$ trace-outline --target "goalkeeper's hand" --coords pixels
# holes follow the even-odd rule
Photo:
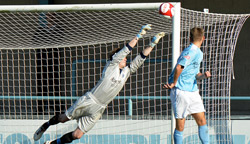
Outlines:
[[[153,48],[157,43],[158,45],[159,40],[166,35],[165,34],[164,32],[159,32],[161,33],[156,34],[153,38],[150,44],[149,45]]]
[[[145,35],[148,29],[149,31],[151,28],[151,24],[149,24],[142,26],[142,27],[138,34],[137,33],[137,38],[142,38],[144,34]]]

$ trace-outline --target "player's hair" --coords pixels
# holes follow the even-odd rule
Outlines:
[[[114,54],[119,52],[121,49],[122,48],[114,48],[116,49],[112,50],[109,56],[110,58],[111,61]]]
[[[204,29],[199,27],[195,27],[191,29],[190,34],[190,41],[193,42],[197,41],[201,41],[204,35]]]

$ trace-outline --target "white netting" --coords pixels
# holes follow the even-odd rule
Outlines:
[[[207,122],[210,127],[211,143],[221,143],[225,142],[228,143],[232,142],[231,134],[230,115],[230,100],[231,80],[233,69],[233,58],[236,44],[239,33],[245,21],[250,15],[231,15],[215,14],[203,13],[189,10],[185,9],[182,9],[182,21],[181,44],[183,49],[189,45],[189,38],[187,34],[186,34],[189,29],[195,26],[199,26],[205,28],[205,37],[206,39],[201,47],[202,52],[203,50],[204,56],[203,61],[201,67],[201,72],[210,71],[212,76],[209,80],[203,80],[199,85],[200,89],[200,93],[203,98],[204,103],[206,110],[206,116]],[[197,143],[199,138],[195,135],[187,139],[187,143]],[[192,126],[196,128],[190,131],[194,133],[198,134],[195,122],[189,125],[185,125],[189,130]]]
[[[129,56],[128,61],[132,60],[149,42],[153,35],[162,31],[166,32],[166,36],[155,48],[141,68],[129,78],[124,88],[113,102],[109,104],[102,118],[92,130],[79,141],[83,143],[119,143],[126,141],[126,143],[170,143],[171,104],[169,98],[169,92],[161,88],[161,84],[166,82],[171,71],[172,63],[172,21],[159,16],[157,10],[135,10],[82,11],[42,12],[0,12],[0,98],[0,117],[5,120],[18,120],[31,121],[32,130],[24,130],[18,131],[18,129],[9,130],[5,123],[1,124],[5,128],[0,130],[3,139],[2,143],[14,143],[17,136],[12,134],[18,132],[27,135],[27,139],[22,136],[22,141],[31,141],[34,130],[43,122],[35,123],[36,120],[47,120],[57,113],[63,113],[75,100],[93,87],[101,77],[101,73],[109,56],[108,54],[113,48],[122,47],[136,35],[142,25],[147,24],[152,24],[152,29],[147,34],[137,45]],[[204,53],[204,59],[202,63],[202,72],[210,70],[213,76],[208,80],[204,80],[199,84],[207,113],[207,119],[210,130],[212,143],[226,142],[231,141],[230,116],[230,91],[232,68],[232,62],[237,39],[242,26],[249,15],[237,15],[209,14],[181,9],[181,49],[189,46],[189,30],[194,26],[200,26],[205,29],[206,39],[201,48]],[[194,121],[188,118],[185,129],[184,142],[189,143],[198,143],[197,127]],[[58,135],[66,133],[72,127],[64,125],[55,129],[51,128],[38,143],[42,143],[45,139],[53,139]],[[15,127],[18,127],[18,122]]]

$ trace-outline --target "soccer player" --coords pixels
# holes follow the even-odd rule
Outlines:
[[[200,96],[197,84],[197,80],[201,80],[207,78],[211,76],[210,72],[208,71],[203,74],[199,72],[200,70],[200,64],[203,58],[203,53],[200,48],[205,38],[204,35],[204,30],[201,28],[195,27],[190,30],[190,38],[191,44],[186,48],[183,51],[179,57],[176,65],[169,78],[169,83],[163,85],[164,88],[171,89],[170,95],[175,117],[176,121],[176,126],[174,134],[174,138],[175,144],[182,144],[183,138],[183,134],[185,119],[190,113],[194,118],[198,126],[199,134],[200,141],[204,144],[209,144],[209,139],[208,128],[206,123],[204,106]]]
[[[146,33],[146,31],[151,29],[151,25],[149,24],[142,27],[139,33],[125,46],[121,49],[116,49],[111,53],[110,58],[105,67],[102,73],[102,77],[94,88],[78,99],[64,114],[56,115],[46,122],[35,132],[34,137],[35,141],[41,138],[44,132],[52,125],[58,124],[59,122],[63,123],[70,120],[76,119],[78,123],[78,126],[75,130],[64,135],[60,138],[53,141],[48,141],[44,144],[60,144],[69,143],[76,139],[79,139],[92,128],[95,124],[100,118],[106,107],[117,95],[123,87],[129,76],[137,70],[143,63],[154,47],[165,34],[164,32],[159,33],[154,36],[151,42],[148,47],[135,57],[135,59],[131,62],[129,66],[126,66],[126,57],[134,47],[137,43],[140,38]]]

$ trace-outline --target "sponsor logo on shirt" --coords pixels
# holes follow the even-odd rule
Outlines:
[[[188,56],[183,56],[185,57],[183,58],[190,59],[190,56],[186,55]]]
[[[113,77],[112,76],[111,81],[112,82],[111,86],[115,86],[115,85],[120,83],[121,81],[122,80],[117,80]]]

